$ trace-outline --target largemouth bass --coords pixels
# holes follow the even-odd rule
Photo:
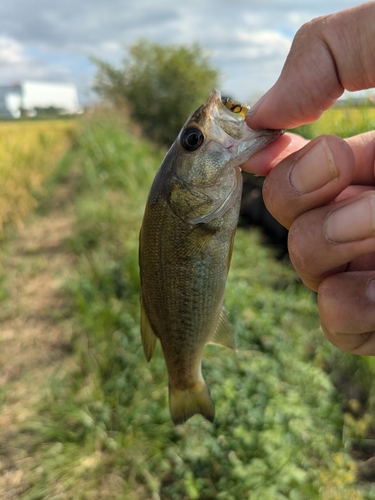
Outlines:
[[[177,426],[198,412],[213,422],[215,410],[209,390],[201,374],[201,359],[204,346],[213,342],[236,350],[236,342],[232,328],[223,307],[224,292],[238,219],[242,188],[242,178],[239,165],[283,133],[279,130],[254,131],[247,127],[244,117],[248,107],[231,100],[222,101],[219,91],[214,90],[205,104],[191,114],[164,159],[157,173],[149,194],[140,235],[140,249],[139,256],[141,283],[141,333],[143,346],[147,361],[151,359],[158,338],[161,343],[169,378],[169,403],[172,420]]]

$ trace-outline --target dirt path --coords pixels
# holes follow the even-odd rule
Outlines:
[[[68,276],[73,262],[73,256],[67,252],[64,240],[71,234],[74,215],[68,200],[66,188],[60,187],[57,191],[52,208],[44,215],[35,215],[30,218],[14,240],[0,243],[0,274],[4,273],[7,277],[5,287],[9,292],[5,299],[0,302],[0,498],[4,500],[17,499],[27,486],[25,470],[32,470],[32,457],[28,451],[28,436],[18,431],[25,423],[35,419],[37,405],[48,389],[48,377],[63,363],[68,363],[69,359],[68,349],[70,334],[69,321],[64,318],[65,305],[60,291],[61,285]]]

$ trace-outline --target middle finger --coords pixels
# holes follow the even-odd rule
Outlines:
[[[294,221],[290,227],[288,244],[290,257],[294,267],[306,285],[316,291],[321,281],[331,274],[344,271],[349,268],[351,262],[360,259],[375,251],[375,191],[368,191],[354,198],[349,198],[340,202],[305,212]]]
[[[286,158],[270,172],[263,185],[263,193],[265,204],[272,215],[288,229],[295,219],[305,212],[332,202],[351,182],[354,169],[354,156],[351,148],[344,140],[334,136],[322,136],[313,140],[301,149]]]

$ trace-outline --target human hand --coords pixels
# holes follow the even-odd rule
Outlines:
[[[305,284],[318,293],[318,303],[323,331],[329,340],[338,347],[356,354],[375,355],[375,131],[345,140],[330,136],[317,138],[310,142],[288,133],[246,163],[243,168],[261,175],[270,172],[264,183],[264,201],[276,219],[289,229],[289,252],[293,265]],[[304,26],[296,36],[282,73],[275,85],[261,100],[246,121],[253,128],[288,128],[313,121],[339,97],[345,88],[351,90],[375,86],[375,55],[370,54],[375,33],[375,1],[362,6],[316,20]]]

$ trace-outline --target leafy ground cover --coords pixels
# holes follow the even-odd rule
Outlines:
[[[22,477],[16,498],[25,499],[205,499],[371,499],[375,497],[370,484],[358,480],[359,465],[352,453],[371,437],[372,414],[374,407],[374,366],[371,359],[347,355],[328,345],[320,331],[314,295],[304,288],[289,265],[275,260],[271,251],[260,245],[258,232],[240,229],[237,234],[226,296],[226,305],[239,340],[239,353],[233,353],[217,346],[206,346],[203,370],[216,404],[215,424],[210,424],[197,415],[182,426],[174,427],[168,412],[166,371],[159,347],[150,365],[145,361],[139,335],[138,233],[148,190],[163,153],[129,131],[129,127],[112,115],[101,114],[91,118],[84,126],[73,151],[55,170],[55,188],[65,193],[59,212],[71,214],[69,225],[58,246],[64,269],[61,303],[49,309],[49,319],[64,327],[64,355],[44,373],[49,374],[32,413],[17,423],[12,435],[27,444],[27,456],[22,458]],[[11,285],[8,274],[4,271],[2,302],[4,310],[11,310]],[[44,199],[39,217],[49,217],[51,195]],[[8,380],[2,391],[2,408],[6,409],[10,402]]]

